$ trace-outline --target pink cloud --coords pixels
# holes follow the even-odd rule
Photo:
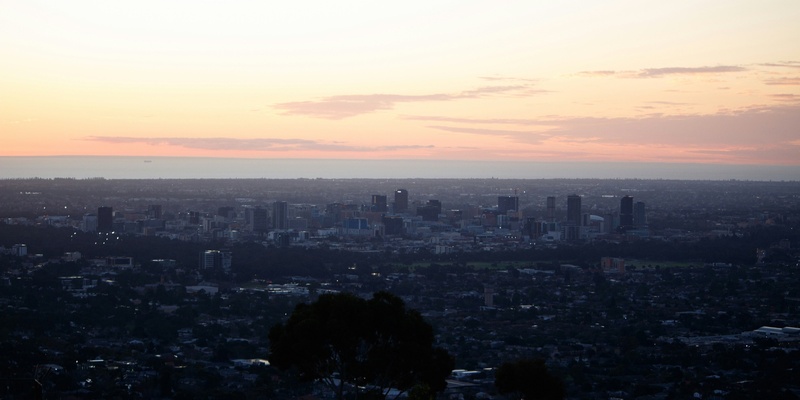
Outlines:
[[[282,110],[284,115],[301,115],[319,118],[332,119],[341,119],[382,110],[392,109],[397,103],[414,102],[424,102],[447,101],[476,98],[499,94],[507,94],[529,89],[528,85],[509,85],[507,86],[490,86],[482,87],[457,93],[445,93],[418,95],[381,94],[357,95],[341,95],[325,97],[319,100],[280,103],[272,106],[277,109]]]
[[[769,96],[779,101],[786,102],[796,102],[800,100],[800,96],[799,96],[795,94],[786,93],[783,93],[779,94],[773,94]]]
[[[403,118],[474,125],[469,127],[437,125],[435,129],[490,136],[505,136],[525,143],[535,142],[547,137],[564,142],[583,143],[589,142],[610,145],[624,145],[696,147],[730,146],[758,147],[766,143],[782,144],[798,139],[800,133],[797,129],[800,124],[800,105],[756,108],[742,111],[703,115],[664,115],[656,114],[638,118],[552,117],[537,119],[495,119],[455,118],[431,116],[407,116]],[[474,128],[475,124],[514,124],[522,126],[540,126],[542,130],[536,133],[506,130]],[[793,96],[782,96],[788,100],[797,100]]]
[[[764,83],[768,85],[800,85],[800,77],[781,77],[779,78],[774,78],[765,80]]]
[[[713,67],[677,67],[657,68],[643,69],[638,74],[639,77],[657,77],[676,74],[687,74],[691,75],[700,74],[710,74],[746,71],[748,69],[737,66],[715,66]]]
[[[701,67],[673,67],[649,68],[632,71],[598,70],[592,71],[580,71],[578,75],[593,77],[603,77],[614,76],[624,78],[657,78],[672,75],[690,75],[713,74],[737,72],[747,71],[747,68],[736,66],[705,66]]]
[[[800,68],[800,61],[784,61],[782,62],[772,63],[768,63],[760,64],[763,66],[772,67],[793,68]]]
[[[131,137],[109,136],[90,136],[83,139],[88,141],[101,142],[113,144],[146,144],[154,146],[163,145],[192,149],[226,151],[312,151],[335,152],[365,152],[406,150],[435,148],[431,145],[393,145],[369,147],[365,146],[354,146],[337,143],[329,143],[303,139],[260,138],[252,139],[229,137],[215,137],[211,138],[187,137]]]

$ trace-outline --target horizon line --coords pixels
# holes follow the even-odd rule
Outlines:
[[[666,161],[662,160],[656,161],[628,160],[531,160],[509,159],[456,159],[416,158],[338,158],[284,157],[244,157],[222,156],[170,156],[158,155],[154,156],[132,155],[65,155],[0,155],[0,159],[5,158],[95,158],[160,159],[206,159],[231,160],[288,161],[335,161],[358,162],[464,162],[475,163],[479,162],[494,163],[523,163],[546,164],[633,164],[717,166],[722,167],[731,166],[765,168],[775,167],[780,168],[800,168],[800,164],[772,164],[750,163],[704,162],[694,161]]]

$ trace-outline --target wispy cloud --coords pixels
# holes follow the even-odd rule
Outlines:
[[[765,63],[759,65],[770,67],[794,68],[796,68],[800,69],[800,61],[781,61],[783,62],[771,63]]]
[[[661,101],[650,101],[646,102],[649,104],[668,105],[679,105],[677,106],[684,105],[691,105],[692,103],[681,102]]]
[[[796,127],[800,125],[800,107],[794,106],[776,107],[758,108],[736,112],[702,115],[654,116],[642,118],[618,118],[596,119],[579,118],[563,120],[559,127],[547,132],[552,135],[568,138],[595,138],[600,142],[609,144],[626,145],[636,144],[648,146],[662,145],[691,147],[698,146],[710,146],[725,147],[729,146],[762,147],[764,143],[772,143],[777,145],[798,139]]]
[[[527,85],[505,85],[503,86],[490,86],[480,87],[472,90],[464,91],[456,95],[452,95],[453,99],[474,98],[481,97],[485,95],[500,93],[506,93],[529,88]]]
[[[327,97],[320,100],[280,103],[272,106],[277,109],[282,110],[284,115],[302,115],[320,118],[333,119],[340,119],[381,110],[392,109],[397,102],[441,101],[452,100],[454,96],[445,94],[438,94],[414,96],[387,94],[373,94],[371,95],[344,95]]]
[[[536,80],[534,79],[514,77],[502,76],[483,76],[478,78],[489,81],[505,81],[526,82],[535,82]]]
[[[503,86],[487,86],[456,93],[445,93],[414,95],[390,94],[346,95],[329,96],[318,100],[280,103],[273,105],[275,109],[282,110],[284,115],[301,115],[329,119],[341,119],[382,110],[392,109],[398,103],[447,101],[478,98],[500,94],[510,94],[523,91],[530,90],[530,85],[505,85]]]
[[[673,67],[651,68],[629,71],[600,70],[588,71],[581,71],[577,75],[592,77],[607,77],[611,76],[623,78],[658,78],[671,75],[701,75],[740,72],[747,71],[747,68],[739,66],[728,66],[722,65],[720,66],[684,67]]]
[[[776,100],[784,102],[795,102],[799,100],[800,100],[800,96],[795,94],[787,93],[782,93],[778,94],[773,94],[769,96],[773,98]]]
[[[390,151],[435,148],[431,145],[394,145],[370,147],[366,146],[355,146],[332,142],[325,142],[303,139],[259,138],[252,139],[223,137],[204,138],[194,137],[133,137],[111,136],[89,136],[82,140],[115,144],[126,144],[141,143],[155,146],[164,145],[192,149],[230,151],[315,151],[332,152],[361,152]]]
[[[641,70],[638,74],[639,77],[658,77],[668,75],[673,75],[677,74],[682,75],[711,74],[746,71],[746,68],[737,66],[715,66],[713,67],[678,67],[654,68]]]
[[[768,85],[800,85],[800,77],[780,77],[778,78],[773,78],[765,80],[764,83]]]
[[[457,117],[435,116],[403,115],[401,119],[438,122],[477,124],[501,124],[524,125],[553,125],[552,121],[548,119],[524,119],[502,118],[469,118]]]
[[[759,145],[750,147],[737,147],[725,149],[701,149],[689,150],[689,152],[701,155],[720,156],[734,160],[763,160],[765,154],[769,154],[772,162],[776,161],[784,163],[790,163],[797,158],[798,148],[791,145],[794,143],[782,143],[777,145],[772,143],[764,143]]]
[[[800,126],[800,106],[787,105],[783,106],[763,107],[704,115],[664,115],[656,114],[635,118],[557,117],[551,116],[538,119],[500,119],[454,118],[431,116],[407,116],[403,118],[451,123],[455,125],[435,125],[428,128],[453,132],[490,136],[503,136],[522,143],[537,143],[543,141],[555,141],[563,143],[592,143],[615,146],[628,146],[709,147],[762,147],[765,142],[778,146],[798,140],[799,135],[796,127]],[[475,128],[475,124],[496,125],[537,126],[537,132],[530,132],[492,128]],[[800,96],[790,95],[778,95],[787,101],[797,101]],[[472,126],[464,127],[457,124],[468,124]]]
[[[597,76],[601,77],[608,76],[613,76],[624,73],[630,73],[630,71],[624,71],[604,70],[596,70],[592,71],[582,71],[578,72],[578,75],[585,76]]]

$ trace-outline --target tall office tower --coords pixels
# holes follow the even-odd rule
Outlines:
[[[573,194],[567,197],[567,225],[576,226],[580,226],[582,221],[581,212],[581,196]]]
[[[232,219],[236,217],[236,215],[234,207],[228,206],[222,206],[224,207],[219,207],[217,211],[217,215],[228,219]]]
[[[148,218],[155,219],[161,219],[162,217],[162,206],[160,205],[149,205],[147,210],[147,214]]]
[[[195,225],[199,225],[200,223],[200,212],[198,211],[188,211],[189,223],[190,224]]]
[[[498,196],[498,214],[505,215],[509,211],[518,211],[519,207],[519,198],[516,196]]]
[[[112,207],[99,207],[97,214],[97,231],[102,232],[111,232],[113,228],[113,211]]]
[[[385,228],[385,235],[400,235],[403,233],[404,223],[403,217],[397,216],[387,216],[383,215],[382,222]]]
[[[547,221],[552,222],[556,219],[555,218],[556,198],[553,196],[548,196],[546,199],[546,215]]]
[[[288,229],[288,203],[284,201],[278,201],[273,203],[272,218],[273,228],[277,230],[283,230]]]
[[[542,223],[536,220],[535,217],[527,217],[524,224],[523,229],[523,233],[528,236],[532,239],[537,239],[542,236],[543,232],[542,227]]]
[[[620,229],[622,230],[629,229],[633,227],[633,197],[627,195],[622,197],[620,203]]]
[[[372,195],[371,206],[370,210],[374,212],[387,212],[388,210],[387,196],[383,195]]]
[[[608,213],[603,216],[603,233],[609,234],[614,233],[617,227],[618,221],[618,216],[614,213]]]
[[[88,213],[83,216],[82,229],[86,232],[92,232],[97,231],[98,223],[98,219],[96,214]]]
[[[426,204],[417,208],[417,215],[422,216],[424,221],[437,221],[442,208],[440,200],[429,200]]]
[[[440,200],[428,200],[427,205],[432,207],[435,208],[438,214],[441,214],[442,210],[442,205]]]
[[[408,191],[405,189],[397,189],[394,193],[394,213],[404,213],[408,211]]]
[[[250,231],[258,233],[264,233],[268,231],[268,213],[267,209],[260,207],[256,207],[254,208],[247,208],[245,212],[245,217],[246,223],[250,230]]]
[[[342,218],[342,213],[344,205],[340,203],[331,203],[326,205],[325,209],[325,213],[323,219],[322,226],[326,228],[331,227],[341,222]]]
[[[637,227],[643,227],[647,225],[646,213],[645,206],[645,202],[635,202],[633,206],[633,225]]]

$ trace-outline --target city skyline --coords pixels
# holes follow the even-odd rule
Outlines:
[[[772,166],[800,167],[800,49],[795,44],[800,35],[800,3],[775,0],[757,4],[749,1],[552,3],[511,2],[500,6],[486,2],[409,2],[389,5],[364,2],[308,2],[287,4],[191,2],[5,2],[0,17],[0,59],[0,129],[5,133],[0,158],[28,156],[96,156],[455,161],[459,160],[606,163],[643,163]],[[688,167],[685,178],[695,178]]]

